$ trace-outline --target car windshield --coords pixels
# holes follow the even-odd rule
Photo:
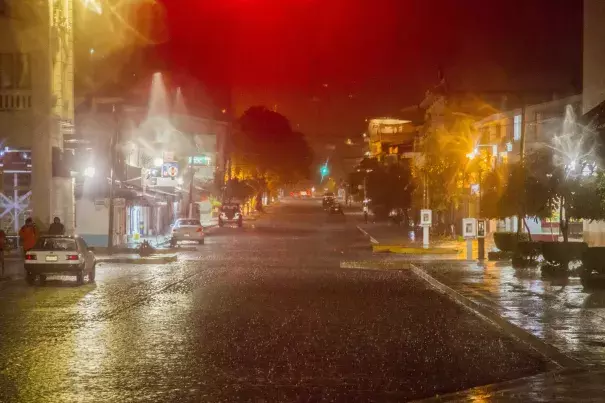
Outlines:
[[[77,251],[77,244],[75,240],[70,238],[49,238],[41,237],[36,243],[33,249],[37,250],[48,251]]]
[[[199,220],[191,219],[184,219],[186,220],[181,220],[177,221],[176,226],[200,226],[201,224]]]

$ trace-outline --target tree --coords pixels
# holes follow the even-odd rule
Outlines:
[[[254,195],[255,191],[253,187],[246,181],[235,178],[227,181],[225,191],[225,201],[230,202],[235,199],[242,202]]]
[[[280,114],[261,106],[250,107],[239,119],[229,146],[230,150],[231,170],[239,179],[249,179],[255,181],[253,186],[257,191],[257,199],[261,200],[262,193],[266,191],[272,192],[282,185],[293,184],[309,177],[312,158],[311,150],[302,133],[293,131],[287,118]]]
[[[401,163],[383,166],[378,166],[367,173],[367,178],[366,182],[367,190],[367,195],[373,205],[374,213],[380,218],[386,218],[393,209],[401,209],[406,217],[408,212],[412,205],[412,195],[414,188],[410,165]]]

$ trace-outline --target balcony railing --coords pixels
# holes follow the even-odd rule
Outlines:
[[[0,112],[5,111],[13,111],[30,110],[32,107],[32,94],[31,90],[22,90],[0,89]]]

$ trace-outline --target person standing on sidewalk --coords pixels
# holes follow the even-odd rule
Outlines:
[[[25,225],[20,228],[19,235],[24,252],[24,256],[29,250],[33,248],[38,238],[38,230],[34,224],[32,217],[26,219]]]
[[[367,225],[368,222],[368,212],[369,208],[368,208],[367,204],[364,203],[363,210],[364,216],[364,220]]]

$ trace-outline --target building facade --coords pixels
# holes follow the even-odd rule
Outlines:
[[[57,167],[63,147],[62,134],[74,131],[73,60],[73,1],[47,2],[37,0],[5,1],[0,9],[0,124],[3,146],[13,149],[26,149],[32,151],[31,202],[28,206],[39,225],[48,226],[52,216],[60,216],[69,231],[74,229],[73,192],[73,181],[69,176],[63,175]]]

